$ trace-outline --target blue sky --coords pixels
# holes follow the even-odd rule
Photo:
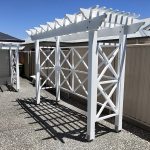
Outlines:
[[[37,26],[41,24],[45,24],[48,21],[52,21],[56,18],[63,18],[66,13],[71,14],[75,13],[79,11],[79,8],[86,8],[97,5],[101,6],[105,6],[109,8],[119,9],[119,10],[136,13],[141,15],[141,19],[142,18],[150,17],[150,0],[3,0],[1,1],[0,14],[0,31],[15,36],[19,38],[25,39],[27,36],[25,30]]]

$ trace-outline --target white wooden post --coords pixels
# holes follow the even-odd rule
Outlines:
[[[87,117],[87,138],[89,141],[94,139],[95,137],[95,125],[96,119],[97,101],[97,82],[98,64],[98,60],[97,43],[97,31],[89,31],[89,38],[88,55],[88,100]]]
[[[72,90],[74,93],[74,77],[75,75],[74,68],[75,70],[74,66],[74,62],[75,64],[74,59],[74,49],[70,49],[72,50]]]
[[[126,36],[127,38],[126,30],[126,26],[122,26],[122,28],[120,32],[119,39],[119,44],[118,61],[118,71],[117,69],[118,77],[118,84],[116,96],[116,106],[118,115],[115,118],[115,128],[117,132],[121,131],[122,129],[123,108],[124,92],[124,86],[125,76],[125,72],[126,56]]]
[[[38,105],[40,102],[40,53],[39,44],[39,40],[36,40],[35,43],[35,65],[36,71],[35,69],[36,77],[36,99]]]
[[[16,90],[19,91],[20,87],[20,83],[19,70],[19,45],[17,45],[17,49],[15,50],[16,64]]]
[[[56,92],[56,101],[59,102],[60,100],[60,37],[57,37],[56,39],[56,43],[55,58],[55,78]]]
[[[13,85],[13,76],[12,63],[13,63],[12,58],[12,53],[11,44],[10,46],[10,51],[9,49],[10,55],[10,71],[11,81],[11,85]]]

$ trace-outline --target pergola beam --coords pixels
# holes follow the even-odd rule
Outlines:
[[[117,26],[113,28],[106,28],[99,30],[98,31],[98,41],[112,40],[115,39],[115,40],[118,39],[119,41],[119,33],[122,27],[123,26]],[[88,42],[88,32],[78,32],[80,33],[76,33],[68,35],[61,36],[60,42],[66,42],[70,43],[75,42]],[[138,31],[140,27],[145,23],[143,22],[137,22],[139,23],[130,24],[132,25],[127,25],[126,28],[128,36],[129,37]],[[47,41],[53,41],[54,43],[55,39],[54,37],[50,37],[52,38],[48,38],[44,40]],[[39,39],[39,41],[41,41],[45,39]],[[38,39],[38,34],[37,37]]]
[[[33,40],[37,40],[38,38],[38,40],[43,39],[54,37],[60,36],[67,35],[80,32],[85,32],[91,30],[98,29],[98,28],[104,20],[106,18],[106,14],[102,14],[104,15],[101,15],[92,19],[88,19],[77,23],[73,23],[69,25],[60,27],[59,28],[47,31],[46,31],[42,33],[31,35],[31,39]]]
[[[18,47],[19,43],[5,42],[0,42],[0,50],[8,50],[9,52],[11,46],[11,50],[16,50]],[[25,46],[20,47],[20,45],[18,50],[25,48],[23,47]]]
[[[113,37],[115,39],[119,39],[119,34],[121,30],[122,26],[117,26],[119,27],[110,28],[106,28],[99,30],[98,31],[98,41],[104,40],[108,39],[107,40],[111,39],[112,41]],[[88,41],[88,32],[81,32],[83,33],[78,33],[70,35],[62,36],[61,38],[61,42],[84,42]],[[127,25],[126,27],[126,31],[128,35],[135,33],[139,30],[139,28],[145,23],[143,22],[138,22],[140,23],[135,23],[131,25]]]

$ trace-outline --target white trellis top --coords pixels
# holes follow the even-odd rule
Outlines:
[[[126,12],[117,10],[113,10],[112,8],[107,9],[106,7],[101,7],[97,6],[95,7],[86,9],[82,8],[80,8],[80,12],[73,15],[68,14],[67,13],[63,19],[55,19],[55,21],[53,22],[47,22],[47,24],[45,25],[40,25],[40,27],[35,27],[26,31],[33,41],[34,40],[40,39],[38,40],[45,39],[51,38],[48,40],[52,41],[56,41],[55,40],[53,37],[57,36],[56,32],[54,35],[54,31],[58,30],[60,36],[69,34],[73,34],[73,32],[69,32],[64,32],[64,29],[68,30],[73,28],[69,28],[69,25],[78,24],[84,24],[85,21],[92,21],[97,18],[97,22],[99,18],[103,19],[102,24],[100,24],[98,29],[99,31],[106,28],[112,28],[117,27],[123,25],[131,25],[131,24],[143,21],[144,22],[146,21],[147,23],[142,27],[141,28],[140,32],[138,32],[134,35],[128,36],[131,37],[136,36],[134,37],[145,36],[150,35],[149,31],[146,31],[145,28],[146,27],[150,25],[150,19],[144,20],[146,19],[142,20],[136,19],[141,15],[138,15],[134,13]],[[86,32],[84,35],[79,33],[78,38],[79,39],[75,38],[77,35],[70,37],[71,36],[63,37],[65,38],[60,40],[63,42],[73,42],[77,41],[78,42],[87,41],[87,37]],[[117,38],[114,33],[115,32],[109,30],[109,33],[113,33],[113,35],[109,35],[109,37],[107,33],[104,37],[103,32],[98,33],[98,38],[101,33],[101,40],[114,39],[116,39]],[[63,29],[63,34],[61,29]],[[94,24],[93,22],[92,27]],[[86,31],[85,29],[84,33]],[[74,33],[78,33],[76,32],[74,32]],[[142,30],[144,29],[145,31]],[[107,38],[110,37],[112,38]]]

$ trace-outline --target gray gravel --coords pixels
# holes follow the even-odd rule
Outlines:
[[[85,140],[86,128],[86,117],[78,111],[74,111],[74,107],[62,102],[58,105],[54,104],[55,97],[44,90],[42,93],[42,101],[40,105],[36,105],[34,101],[35,95],[35,88],[25,79],[21,79],[21,88],[19,93],[15,92],[6,91],[0,94],[0,150],[64,150],[126,150],[150,150],[150,133],[141,129],[126,123],[123,123],[124,127],[123,131],[119,133],[115,133],[113,129],[114,128],[112,124],[108,122],[104,121],[100,124],[96,124],[96,138],[93,142],[88,142]]]

